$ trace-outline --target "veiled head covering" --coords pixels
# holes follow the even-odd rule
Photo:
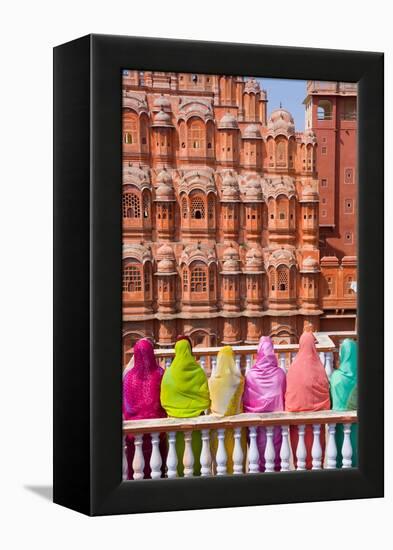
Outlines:
[[[123,372],[123,379],[124,379],[126,375],[134,366],[134,355],[132,355],[128,363],[124,369]],[[143,342],[141,341],[146,340],[152,344],[154,343],[150,337],[145,337],[141,339],[137,341],[139,342]]]
[[[297,412],[300,411],[314,411],[330,409],[329,383],[323,366],[320,360],[316,349],[315,338],[312,332],[304,332],[301,337],[299,343],[299,350],[295,359],[290,366],[287,375],[287,389],[285,399],[285,407],[287,411]]]
[[[134,367],[128,371],[123,378],[123,412],[126,419],[135,419],[158,418],[166,416],[165,412],[162,408],[160,402],[160,387],[163,374],[163,370],[158,364],[155,357],[153,346],[150,340],[146,339],[140,339],[134,347]]]
[[[181,340],[187,340],[189,342],[191,350],[192,350],[192,342],[189,336],[185,335],[178,335],[176,338],[176,342],[177,342]]]
[[[246,375],[245,388],[243,399],[244,410],[247,412],[271,412],[284,410],[284,400],[286,385],[286,376],[284,372],[278,365],[273,343],[270,337],[262,336],[259,342],[256,361]]]
[[[208,408],[210,404],[208,385],[206,375],[202,368],[196,361],[192,354],[189,341],[185,339],[180,339],[175,346],[175,356],[170,366],[165,371],[161,387],[161,404],[169,416],[183,418],[198,416]]]
[[[339,360],[339,368],[334,371],[330,379],[332,403],[332,408],[336,410],[346,410],[348,407],[348,403],[350,396],[357,384],[357,345],[355,341],[350,339],[344,339],[340,347]]]
[[[219,352],[217,358],[217,365],[209,380],[209,385],[211,404],[211,413],[221,415],[233,415],[241,412],[241,398],[243,391],[244,383],[244,379],[239,369],[236,365],[234,354],[231,346],[225,346]]]

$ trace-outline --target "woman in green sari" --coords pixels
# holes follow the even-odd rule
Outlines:
[[[344,339],[340,347],[339,360],[339,368],[333,372],[330,381],[331,397],[333,410],[352,410],[357,408],[357,400],[354,398],[357,393],[357,345],[355,341],[350,339]],[[336,424],[337,468],[342,468],[342,453],[343,437],[343,424]],[[352,466],[357,467],[357,456],[358,452],[357,445],[357,425],[353,423],[351,427],[352,461]]]
[[[167,413],[169,417],[180,418],[187,418],[200,416],[204,411],[210,407],[210,399],[207,378],[205,372],[196,361],[192,354],[191,346],[188,339],[183,338],[178,340],[175,346],[175,356],[169,368],[165,370],[161,385],[161,404]],[[200,457],[202,445],[200,431],[192,431],[192,447],[194,458],[194,475],[200,475]],[[179,476],[183,476],[184,433],[176,432],[176,448],[178,459],[177,471]]]

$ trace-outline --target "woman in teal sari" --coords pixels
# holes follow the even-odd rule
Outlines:
[[[204,411],[210,407],[210,401],[208,384],[205,372],[197,362],[192,354],[191,346],[187,338],[180,338],[175,344],[175,356],[169,368],[165,370],[161,385],[161,405],[170,418],[188,418],[200,416]],[[192,431],[192,447],[194,458],[194,475],[200,475],[200,456],[202,444],[200,431]],[[183,432],[176,432],[176,448],[178,459],[177,471],[179,476],[183,476],[184,471],[183,464],[183,457],[185,444]]]
[[[350,339],[344,339],[340,347],[339,360],[339,368],[333,372],[330,381],[331,397],[333,410],[352,410],[357,408],[357,399],[355,398],[357,394],[357,345],[355,341]],[[336,429],[337,461],[337,468],[342,468],[342,453],[343,437],[343,424],[337,424]],[[357,425],[352,423],[351,430],[352,458],[352,466],[356,468],[358,451],[357,446]]]

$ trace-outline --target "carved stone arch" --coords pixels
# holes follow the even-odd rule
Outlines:
[[[205,123],[209,120],[214,120],[212,109],[211,101],[207,100],[191,98],[184,98],[179,107],[178,121],[183,120],[187,122],[191,119],[195,117],[201,119],[201,121]]]
[[[296,155],[297,151],[297,147],[296,140],[294,136],[290,136],[289,140],[288,141],[288,167],[290,168],[294,168],[295,166]]]
[[[266,140],[266,155],[269,167],[273,167],[274,165],[274,148],[275,150],[274,143],[274,139],[272,136],[268,136]]]
[[[187,138],[187,146],[189,155],[201,156],[205,156],[206,146],[206,138],[207,130],[205,122],[200,116],[193,116],[188,118],[186,122]]]
[[[134,111],[137,115],[141,115],[143,113],[149,114],[149,112],[145,93],[140,93],[128,91],[124,91],[123,94],[122,103],[123,111]]]
[[[287,194],[283,193],[281,193],[275,198],[277,213],[277,219],[278,223],[287,223],[289,219],[289,200]]]
[[[147,169],[132,163],[123,165],[123,169],[122,180],[123,186],[128,185],[133,185],[142,191],[146,189],[152,190],[151,180],[150,175],[150,171]]]
[[[181,219],[186,221],[189,217],[189,200],[187,194],[184,192],[180,194],[180,201]]]
[[[298,342],[298,336],[294,328],[288,325],[281,325],[270,331],[270,336],[275,344],[283,344],[285,345],[290,344],[294,344]]]
[[[149,114],[145,112],[142,112],[139,117],[139,125],[140,147],[142,153],[148,153],[150,148],[149,140],[149,136],[150,132],[149,133],[150,121]]]
[[[279,168],[283,168],[288,166],[288,137],[283,134],[278,134],[275,138],[275,165]]]
[[[215,332],[209,329],[208,329],[198,327],[191,330],[188,334],[193,344],[193,348],[204,347],[215,347],[217,343],[217,336]]]
[[[123,185],[122,200],[122,215],[123,219],[132,220],[136,221],[142,219],[142,201],[141,192],[139,188],[132,184]]]
[[[129,147],[134,148],[138,148],[140,143],[140,126],[139,115],[135,110],[131,109],[124,109],[122,117],[123,141],[123,145]]]

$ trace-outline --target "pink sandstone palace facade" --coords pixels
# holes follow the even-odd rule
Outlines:
[[[127,363],[133,343],[142,336],[153,337],[157,346],[172,347],[178,333],[188,334],[195,346],[214,346],[224,344],[256,344],[262,334],[270,334],[277,343],[295,343],[306,324],[312,324],[314,330],[352,330],[355,325],[356,304],[355,179],[356,147],[356,87],[339,83],[308,82],[305,103],[306,131],[296,132],[292,115],[282,107],[267,117],[267,95],[256,80],[242,77],[132,71],[123,72],[123,363]]]

